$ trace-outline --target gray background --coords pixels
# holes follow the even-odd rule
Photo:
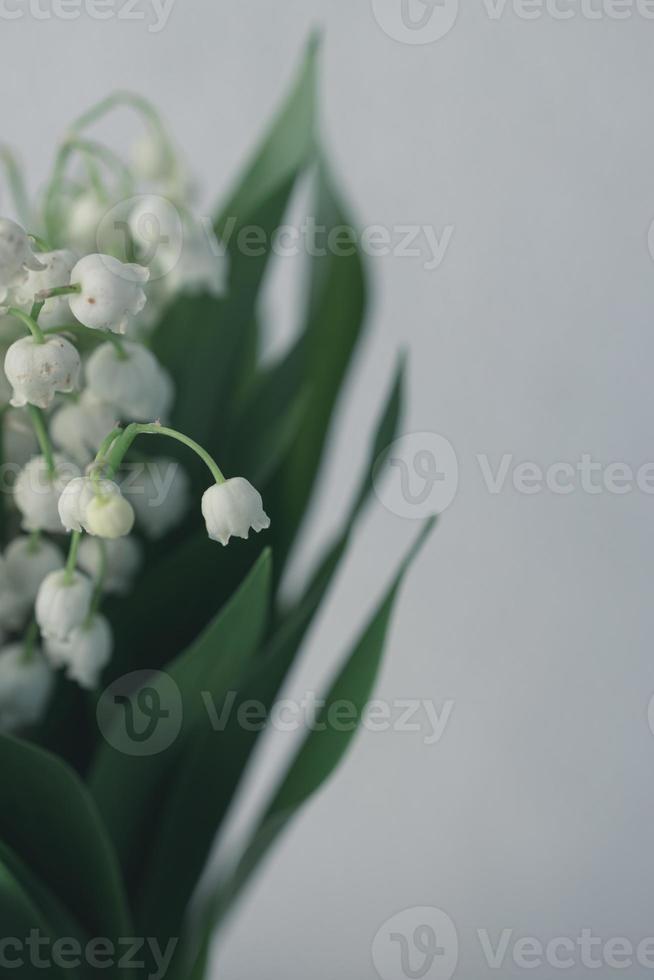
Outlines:
[[[604,464],[621,461],[636,467],[654,458],[651,440],[654,270],[646,239],[654,211],[654,128],[650,119],[654,22],[642,17],[527,21],[508,11],[494,22],[480,0],[467,3],[450,35],[425,46],[400,43],[381,30],[369,2],[177,0],[165,30],[150,34],[144,21],[38,20],[31,15],[2,25],[2,138],[20,147],[37,186],[67,119],[117,85],[141,90],[162,108],[206,189],[223,194],[287,86],[311,26],[324,26],[322,125],[359,224],[455,226],[443,265],[428,272],[422,258],[384,257],[370,262],[376,292],[369,334],[340,410],[339,437],[294,580],[337,525],[357,477],[356,468],[400,345],[410,349],[410,400],[406,431],[443,433],[455,447],[461,469],[458,495],[405,583],[378,689],[378,697],[455,701],[442,741],[429,747],[422,732],[363,733],[337,778],[302,813],[237,912],[217,950],[216,975],[229,978],[374,978],[371,941],[386,920],[407,907],[436,906],[448,912],[460,935],[459,977],[488,976],[475,931],[513,929],[515,935],[577,937],[584,926],[607,938],[652,936],[654,745],[646,713],[654,685],[651,645],[652,498],[641,492],[520,495],[508,481],[501,493],[489,494],[476,459],[574,463],[585,453]],[[418,526],[375,503],[363,522],[290,691],[301,695],[329,673],[385,585]],[[289,334],[296,312],[285,263],[267,298],[272,343]],[[290,749],[291,737],[278,732],[268,742],[242,801],[244,820],[270,784],[272,763]],[[623,975],[644,977],[653,971],[634,967]],[[500,975],[522,975],[508,960]],[[580,965],[566,975],[586,976]]]

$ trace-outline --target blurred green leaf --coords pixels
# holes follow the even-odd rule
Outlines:
[[[74,772],[54,756],[19,740],[0,736],[0,771],[5,785],[11,787],[11,805],[0,807],[0,838],[41,882],[50,889],[90,935],[113,937],[129,934],[130,922],[122,883],[114,853],[93,801]]]
[[[390,618],[397,594],[404,576],[433,527],[435,520],[429,520],[420,534],[378,610],[373,616],[333,683],[317,719],[317,724],[308,735],[288,769],[243,855],[228,878],[219,888],[207,911],[202,933],[200,959],[205,956],[213,930],[230,908],[270,847],[301,807],[326,781],[337,767],[349,747],[372,692],[383,652]],[[353,726],[350,731],[329,724],[329,714],[333,705],[344,701],[352,706]]]
[[[182,698],[183,722],[179,736],[171,746],[155,755],[140,757],[126,755],[107,743],[102,743],[90,776],[91,790],[103,815],[133,893],[138,891],[138,884],[149,865],[150,851],[156,838],[155,829],[162,821],[170,781],[174,776],[188,738],[200,717],[209,723],[201,692],[208,692],[218,703],[229,688],[236,683],[244,666],[257,648],[265,630],[270,610],[271,556],[266,550],[236,593],[197,641],[167,667],[167,675],[178,687]],[[168,854],[166,861],[173,863],[183,854]],[[156,678],[150,686],[158,688]]]
[[[43,936],[52,937],[52,932],[49,925],[35,906],[30,895],[24,889],[0,857],[0,938],[15,941],[19,946],[12,944],[3,953],[9,962],[19,960],[19,965],[8,967],[7,972],[18,980],[41,980],[44,974],[43,967],[32,962],[27,942],[33,929]],[[63,977],[62,971],[54,966],[47,972],[56,978]]]
[[[316,211],[316,224],[330,234],[339,228],[339,248],[325,248],[324,253],[313,258],[310,296],[305,328],[298,343],[297,356],[299,363],[296,369],[302,377],[306,400],[301,426],[290,450],[268,492],[270,510],[273,517],[273,537],[277,572],[280,576],[287,556],[306,511],[318,473],[338,397],[363,328],[366,300],[366,290],[363,267],[354,232],[324,164],[318,170],[318,201]]]

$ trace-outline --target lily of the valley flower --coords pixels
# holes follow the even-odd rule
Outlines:
[[[0,629],[11,631],[18,630],[23,626],[29,607],[29,599],[25,598],[10,578],[5,559],[0,557]]]
[[[75,627],[80,626],[86,619],[89,613],[92,599],[93,589],[91,580],[85,575],[77,571],[70,573],[64,570],[50,573],[42,582],[37,595],[35,608],[36,620],[43,636],[49,639],[63,640],[67,638]]]
[[[33,650],[30,656],[26,657],[24,647],[19,644],[13,644],[0,650],[0,731],[10,732],[25,726],[34,724],[40,719],[51,693],[54,678],[50,668],[38,648]]]
[[[5,566],[9,585],[30,607],[34,602],[41,583],[48,574],[62,568],[64,563],[60,550],[52,542],[39,538],[38,540],[22,535],[15,538],[8,546],[5,552]]]
[[[99,400],[88,390],[83,390],[78,401],[65,404],[54,413],[50,421],[50,435],[55,446],[63,451],[78,464],[83,467],[90,463],[95,456],[97,448],[106,434],[114,427],[117,413],[113,407]]]
[[[61,523],[66,530],[78,532],[84,530],[89,534],[109,538],[115,538],[128,534],[133,526],[134,514],[132,507],[123,497],[119,486],[109,479],[95,479],[89,476],[72,479],[63,490],[59,499],[58,510]]]
[[[29,270],[39,271],[44,268],[43,264],[33,252],[27,234],[19,225],[7,218],[0,218],[0,302],[4,302],[10,289],[17,287],[23,284],[27,278]]]
[[[258,532],[270,526],[270,520],[263,509],[262,496],[245,478],[237,477],[229,479],[222,483],[216,483],[205,491],[202,498],[202,513],[205,520],[208,534],[211,539],[226,545],[232,535],[247,539],[250,529]]]
[[[126,332],[130,317],[136,316],[145,306],[146,296],[142,287],[149,278],[148,268],[132,263],[123,263],[109,255],[93,254],[86,256],[75,265],[70,274],[71,283],[79,286],[81,290],[68,296],[70,309],[79,322],[90,328],[122,334]]]
[[[96,494],[90,501],[86,509],[86,528],[89,534],[106,539],[116,539],[128,535],[133,528],[135,517],[133,508],[120,492],[116,493],[112,491],[110,494]]]
[[[98,399],[113,406],[116,413],[121,419],[142,421],[163,418],[168,414],[172,403],[173,391],[172,381],[151,352],[139,344],[124,342],[124,357],[109,343],[100,345],[89,357],[85,369],[88,388]]]
[[[49,407],[53,400],[56,392],[72,392],[77,385],[80,366],[80,359],[76,348],[63,337],[56,335],[40,343],[32,336],[19,339],[10,346],[5,356],[4,367],[5,373],[14,390],[10,405],[20,407],[30,404],[43,408]]]
[[[64,488],[79,471],[77,467],[62,455],[55,453],[53,459],[55,470],[51,475],[44,456],[34,456],[18,474],[14,487],[14,501],[22,516],[22,525],[24,530],[29,531],[43,530],[53,533],[61,533],[61,522],[58,509],[59,498]]]
[[[66,249],[55,250],[55,251],[39,253],[38,258],[44,267],[37,271],[30,270],[24,283],[16,289],[12,295],[12,302],[19,307],[24,307],[28,312],[37,292],[70,284],[70,274],[77,261],[75,253]],[[60,327],[70,322],[70,316],[66,296],[55,296],[47,299],[39,315],[39,326],[44,327]]]
[[[96,613],[90,620],[73,628],[66,640],[48,638],[45,645],[45,653],[54,667],[66,667],[66,677],[86,689],[92,690],[98,687],[101,674],[111,658],[113,639],[110,626],[106,618]]]
[[[127,536],[109,540],[101,541],[96,538],[84,537],[80,543],[78,555],[78,566],[96,582],[102,574],[102,591],[108,594],[124,595],[128,593],[142,560],[142,551],[138,542],[132,537]]]

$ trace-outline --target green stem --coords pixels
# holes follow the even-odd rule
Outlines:
[[[25,633],[23,645],[23,654],[22,659],[23,663],[29,663],[33,658],[35,650],[35,646],[39,631],[38,626],[35,619],[33,619],[27,629]]]
[[[172,170],[177,169],[176,155],[165,127],[159,114],[153,104],[146,99],[139,95],[128,91],[118,91],[95,104],[77,119],[72,126],[72,133],[79,132],[98,120],[103,116],[117,108],[124,106],[130,108],[139,114],[148,125],[152,127],[161,143],[168,162]]]
[[[49,244],[46,240],[39,236],[33,233],[29,233],[28,237],[33,240],[41,252],[48,252],[51,250]]]
[[[165,436],[176,440],[191,449],[201,458],[212,474],[216,483],[225,483],[225,478],[212,456],[200,445],[194,440],[177,430],[163,426],[158,423],[131,423],[124,431],[122,436],[115,442],[108,457],[108,466],[113,476],[119,468],[134,439],[140,434]]]
[[[81,292],[81,285],[77,283],[63,286],[64,285],[42,290],[36,294],[37,298],[35,305],[39,305],[41,306],[50,298],[69,295],[73,294],[77,294]]]
[[[19,220],[25,225],[30,225],[30,209],[28,196],[22,175],[22,171],[12,151],[3,145],[0,149],[0,157],[5,169],[10,190]]]
[[[47,187],[44,206],[45,220],[48,237],[52,240],[56,240],[56,225],[58,216],[57,197],[60,189],[65,179],[65,174],[68,163],[74,152],[80,152],[85,155],[89,155],[98,159],[119,176],[123,195],[128,198],[132,192],[132,178],[129,170],[118,156],[102,144],[73,137],[65,142],[60,148],[55,161],[52,177]]]
[[[103,588],[107,570],[107,550],[105,541],[100,538],[96,538],[100,553],[100,564],[97,578],[96,579],[90,609],[86,621],[86,625],[89,626],[99,609],[102,599]]]
[[[30,553],[36,553],[40,548],[41,534],[41,530],[34,530],[29,534],[28,545],[28,549]]]
[[[45,335],[34,318],[18,308],[10,307],[7,311],[8,314],[20,320],[30,331],[36,343],[41,344],[45,342]]]
[[[106,339],[112,344],[116,352],[117,358],[122,361],[126,361],[129,360],[129,355],[122,341],[117,335],[110,331],[106,335]]]
[[[27,405],[28,410],[42,454],[45,460],[49,477],[52,478],[56,475],[56,469],[54,461],[53,450],[46,427],[42,410],[36,406],[32,405]]]
[[[76,567],[78,550],[81,539],[81,532],[77,531],[73,531],[71,537],[70,546],[65,568],[64,581],[67,585],[72,584]]]

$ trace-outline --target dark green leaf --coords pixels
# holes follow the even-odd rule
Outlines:
[[[167,788],[182,757],[186,740],[205,711],[202,692],[209,692],[217,702],[236,681],[244,666],[257,648],[266,627],[270,602],[271,566],[270,552],[265,552],[236,593],[198,640],[168,667],[167,676],[177,685],[182,699],[183,721],[179,735],[170,747],[151,756],[129,756],[105,742],[100,748],[90,779],[91,789],[100,808],[131,886],[134,891],[147,865],[156,827],[161,822]],[[151,686],[156,689],[161,686],[161,680],[154,680]],[[167,857],[172,862],[182,855],[178,853]],[[115,723],[120,726],[124,717],[122,712]]]
[[[5,787],[11,787],[11,805],[0,807],[0,838],[55,895],[90,935],[111,937],[129,934],[129,918],[122,884],[114,854],[95,806],[83,785],[73,771],[52,755],[19,740],[3,736],[0,740],[0,769]]]

